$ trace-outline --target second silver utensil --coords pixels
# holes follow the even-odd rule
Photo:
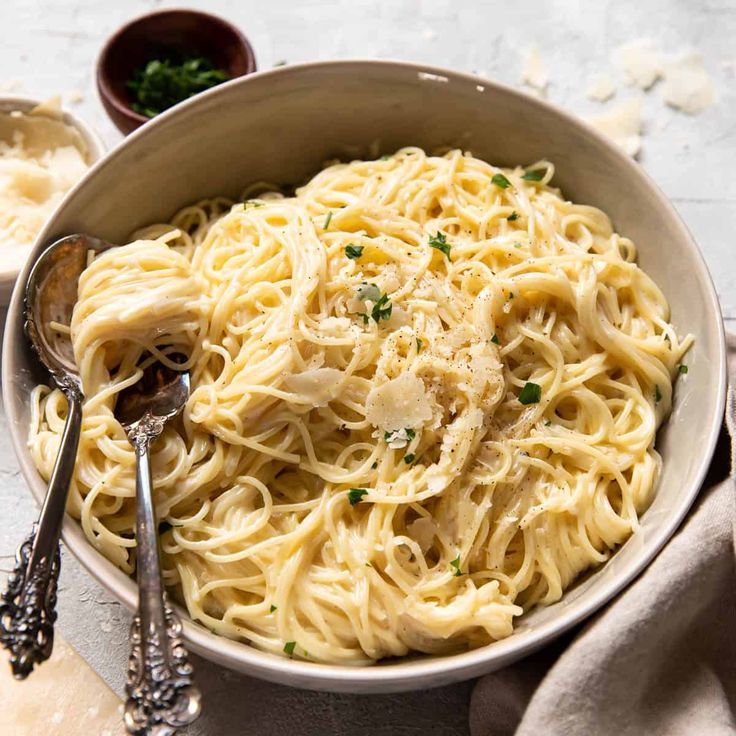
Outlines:
[[[131,632],[131,653],[126,691],[125,722],[130,734],[161,736],[171,736],[197,718],[201,709],[201,694],[192,681],[192,670],[181,635],[181,622],[168,601],[162,583],[158,544],[158,531],[153,498],[153,487],[149,448],[158,439],[167,423],[181,412],[189,396],[189,375],[169,368],[160,363],[154,363],[145,370],[141,380],[118,395],[115,412],[136,452],[136,488],[137,510],[136,528],[139,604]]]
[[[17,551],[15,568],[8,581],[7,589],[0,598],[0,643],[10,651],[10,663],[16,679],[25,679],[36,665],[49,658],[53,647],[56,595],[60,563],[59,540],[69,486],[74,469],[81,428],[83,395],[69,334],[54,329],[54,324],[69,325],[76,300],[79,276],[86,266],[89,252],[100,252],[112,246],[108,243],[86,235],[72,235],[55,242],[40,255],[29,275],[25,296],[26,332],[36,354],[54,382],[67,397],[68,412],[56,459],[39,519]]]

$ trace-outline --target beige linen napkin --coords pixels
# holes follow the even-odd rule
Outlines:
[[[729,478],[729,444],[725,430],[703,491],[683,526],[645,572],[621,595],[574,636],[523,661],[479,680],[472,695],[470,717],[471,736],[689,736],[721,736],[736,734],[736,487],[734,481],[736,443],[734,393],[730,390],[727,414],[732,441]],[[729,336],[729,366],[733,384],[736,377],[736,336]]]

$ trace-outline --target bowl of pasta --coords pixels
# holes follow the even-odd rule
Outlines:
[[[120,245],[93,258],[82,275],[69,330],[85,393],[83,425],[63,540],[95,578],[129,608],[135,607],[135,456],[114,414],[116,396],[154,359],[182,368],[172,355],[186,355],[192,392],[182,416],[151,449],[165,582],[183,614],[185,635],[193,650],[228,667],[286,685],[336,691],[387,692],[439,685],[492,671],[535,650],[598,609],[634,579],[673,534],[698,492],[719,434],[725,390],[725,348],[717,298],[701,254],[674,210],[638,165],[589,127],[547,103],[477,77],[408,63],[358,61],[305,64],[263,72],[223,84],[155,118],[97,164],[58,209],[35,243],[35,254],[55,238],[80,230]],[[39,372],[23,334],[23,294],[28,266],[13,294],[3,345],[3,391],[11,435],[24,477],[37,501],[42,499],[65,418],[65,400]]]

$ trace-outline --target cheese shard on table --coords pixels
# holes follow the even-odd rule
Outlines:
[[[599,131],[610,138],[630,155],[635,157],[639,153],[641,146],[641,128],[642,122],[641,117],[642,101],[640,97],[631,98],[603,113],[587,118],[588,122]]]
[[[643,90],[647,90],[663,75],[664,69],[660,53],[654,47],[652,41],[645,39],[638,39],[622,45],[615,52],[614,57],[619,66],[623,69],[629,83],[638,87]]]
[[[432,418],[430,399],[426,392],[424,382],[413,372],[405,372],[397,377],[371,389],[366,399],[366,417],[369,422],[383,431],[392,431],[404,428],[417,429]]]
[[[605,102],[616,94],[616,86],[610,76],[604,74],[600,74],[593,78],[586,92],[587,97],[592,100],[599,102]]]
[[[714,83],[705,70],[700,56],[696,54],[689,54],[667,65],[665,71],[665,79],[662,91],[664,101],[671,107],[692,115],[698,114],[713,104],[715,96]]]
[[[38,667],[26,681],[20,682],[13,679],[8,665],[4,661],[0,669],[0,733],[15,736],[122,736],[126,733],[123,725],[121,701],[79,654],[56,631],[53,652],[49,660]]]
[[[544,66],[538,49],[533,46],[527,53],[523,63],[522,72],[522,80],[528,86],[536,90],[541,94],[545,93],[549,80],[548,74]]]

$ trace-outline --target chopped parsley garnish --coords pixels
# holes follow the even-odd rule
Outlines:
[[[518,397],[519,402],[524,405],[539,403],[541,399],[541,386],[532,382],[527,382],[522,389]]]
[[[655,403],[658,403],[662,398],[662,396],[660,388],[658,385],[655,385]]]
[[[292,656],[296,645],[296,641],[287,641],[284,646],[283,651],[289,655]]]
[[[378,466],[378,462],[374,462],[371,466],[371,469],[376,469]]]
[[[551,424],[551,420],[547,419],[544,423],[544,426],[550,426]]]
[[[172,53],[168,58],[151,60],[136,69],[126,86],[131,98],[131,106],[134,111],[148,118],[152,118],[167,109],[198,93],[227,81],[230,77],[227,72],[217,68],[206,58],[199,56],[184,56]]]
[[[419,352],[421,350],[423,342],[422,341],[420,338],[416,338],[416,344],[417,352]]]
[[[351,243],[345,249],[345,253],[347,257],[352,260],[359,259],[357,258],[361,257],[365,246],[357,246]]]
[[[288,61],[283,59],[276,61],[273,65],[274,67],[278,67],[287,65]]]
[[[460,558],[459,556],[450,562],[451,566],[455,569],[454,576],[460,576],[464,573],[460,570]]]
[[[381,319],[386,320],[390,319],[392,312],[392,305],[387,295],[383,294],[373,305],[371,312],[371,316],[377,324]]]
[[[348,492],[348,497],[350,505],[353,506],[360,502],[364,496],[368,494],[368,490],[361,488],[351,488]]]
[[[276,611],[277,610],[277,606],[272,604],[270,607],[270,613],[272,613]]]
[[[678,372],[681,374],[687,374],[689,369],[687,365],[680,365],[678,368]]]
[[[404,461],[407,465],[411,464],[414,460],[415,458],[415,454],[413,453],[409,453],[404,456]]]
[[[500,343],[498,336],[494,333],[493,337],[491,338],[491,342],[492,342],[497,345],[501,344]]]
[[[244,209],[256,208],[265,206],[265,203],[257,200],[249,199],[244,201]]]
[[[510,188],[511,183],[505,175],[500,173],[497,173],[492,177],[491,182],[502,189]]]
[[[391,157],[390,155],[386,154],[384,155],[382,155],[379,160],[384,161],[386,161],[390,159]]]
[[[522,177],[523,180],[535,182],[541,181],[544,177],[546,173],[546,169],[535,169],[533,170],[526,170]]]
[[[332,218],[332,211],[329,211],[325,219],[324,225],[323,229],[326,230],[328,229]]]
[[[518,220],[520,216],[519,215],[516,211],[513,211],[511,215],[509,215],[506,219],[511,222],[514,221]]]
[[[363,301],[369,301],[373,303],[370,316],[378,323],[382,320],[386,320],[390,319],[392,312],[392,305],[387,294],[381,294],[380,289],[374,284],[365,283],[358,286],[356,293],[357,298]],[[363,319],[364,323],[368,325],[369,315],[364,313],[356,314]]]
[[[450,261],[450,256],[451,246],[447,242],[445,234],[438,231],[434,236],[430,236],[429,241],[429,246],[444,253]]]

